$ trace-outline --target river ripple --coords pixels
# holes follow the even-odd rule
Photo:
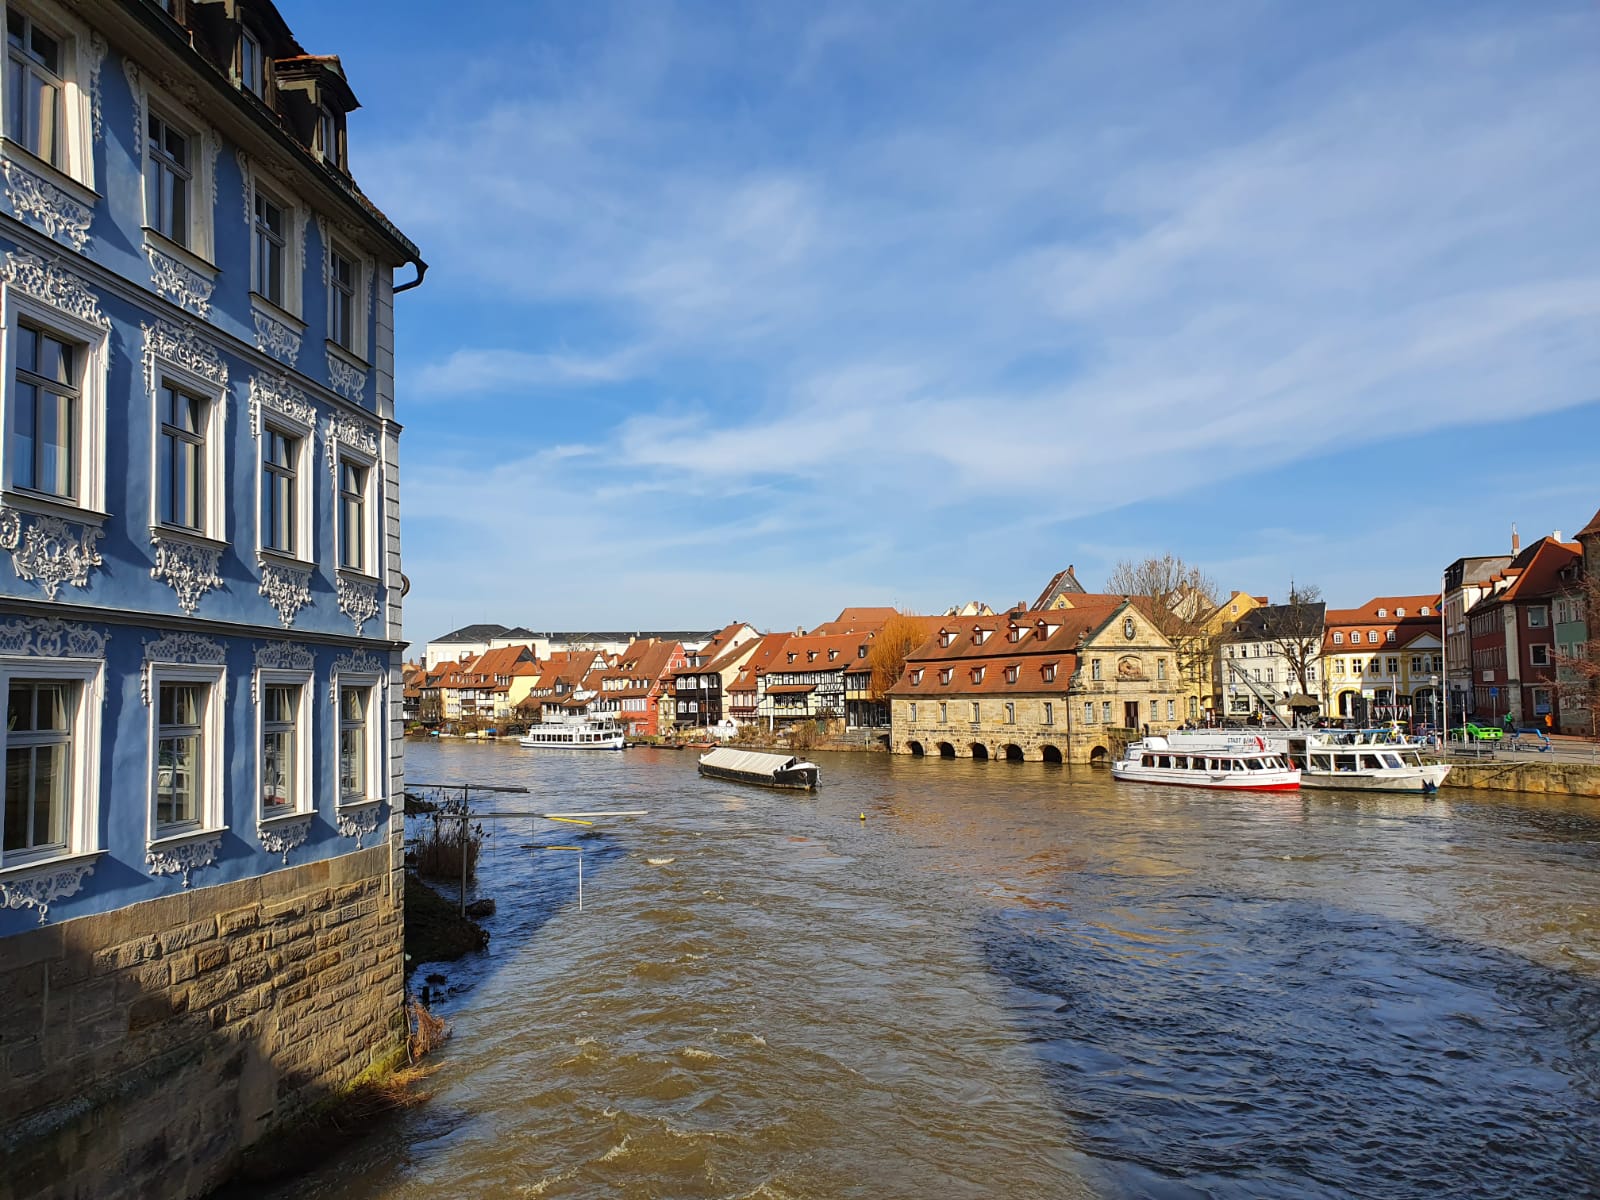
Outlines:
[[[455,1025],[431,1102],[281,1194],[298,1197],[1006,1197],[1522,1197],[1600,1195],[1600,805],[1479,793],[1433,800],[1312,792],[1294,796],[1227,796],[1114,783],[1106,774],[1024,764],[822,755],[823,789],[808,798],[698,779],[692,751],[578,756],[494,745],[410,743],[407,778],[528,784],[535,808],[649,808],[592,834],[541,822],[496,823],[482,884],[499,902],[489,955],[446,968],[453,990],[436,1008]],[[584,847],[584,910],[577,911],[574,855],[521,847],[551,841]]]

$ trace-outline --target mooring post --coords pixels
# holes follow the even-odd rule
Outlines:
[[[461,857],[461,874],[459,904],[461,917],[465,917],[467,882],[467,824],[469,815],[466,806],[466,791],[464,787],[463,792],[463,810],[461,815],[460,838],[459,850]]]

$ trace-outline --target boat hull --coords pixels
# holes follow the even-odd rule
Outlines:
[[[1296,772],[1255,772],[1256,777],[1225,775],[1218,777],[1208,772],[1191,772],[1165,771],[1160,769],[1122,768],[1114,766],[1112,770],[1113,778],[1124,781],[1225,791],[1278,792],[1300,790],[1303,778]]]
[[[816,789],[819,773],[817,768],[782,769],[771,773],[738,770],[701,763],[699,769],[700,775],[723,780],[785,790],[811,791]]]
[[[1301,781],[1302,787],[1329,790],[1350,790],[1424,794],[1435,792],[1449,772],[1447,764],[1436,767],[1426,767],[1411,771],[1387,773],[1336,772],[1332,773],[1303,771]]]

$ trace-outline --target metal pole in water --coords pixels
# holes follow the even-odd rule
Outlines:
[[[583,859],[581,850],[577,856],[578,868],[578,912],[583,911]]]
[[[461,820],[459,850],[461,857],[461,874],[459,904],[461,917],[465,917],[467,881],[467,859],[466,848],[468,816],[464,806]],[[465,788],[463,794],[465,801]]]

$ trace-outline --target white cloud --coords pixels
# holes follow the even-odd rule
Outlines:
[[[552,312],[597,314],[599,352],[483,346],[435,352],[402,389],[419,397],[504,394],[532,384],[564,395],[626,382],[634,408],[574,437],[547,408],[531,416],[586,452],[511,461],[490,441],[471,477],[448,478],[409,458],[407,518],[446,519],[457,487],[478,488],[497,510],[562,514],[542,532],[563,568],[611,580],[663,571],[668,554],[700,554],[705,578],[725,578],[761,537],[826,538],[819,553],[843,558],[864,545],[969,538],[998,512],[1057,521],[1191,491],[1342,446],[1384,446],[1429,431],[1592,402],[1600,359],[1592,333],[1600,308],[1600,134],[1589,119],[1597,89],[1569,18],[1528,14],[1513,32],[1448,21],[1400,23],[1322,53],[1295,21],[1265,33],[1228,7],[1040,21],[982,54],[930,61],[901,25],[825,11],[797,28],[721,28],[700,46],[669,19],[619,34],[596,58],[566,62],[556,85],[499,99],[449,133],[413,136],[384,150],[367,184],[443,263],[436,304],[482,293],[540,325]],[[1284,64],[1272,80],[1226,77],[1269,60]]]

